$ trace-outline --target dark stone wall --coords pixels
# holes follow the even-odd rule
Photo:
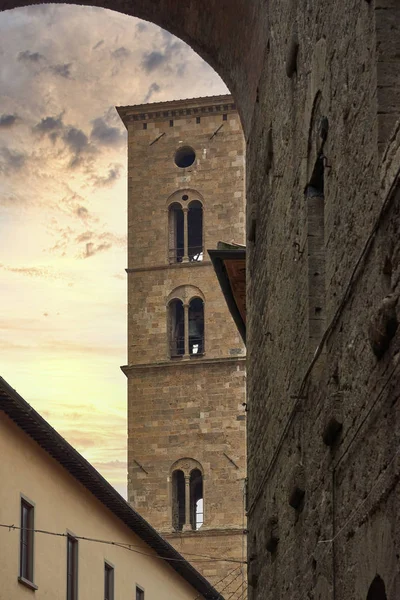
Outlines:
[[[399,205],[400,131],[398,121],[400,106],[400,6],[398,0],[194,0],[178,3],[173,0],[107,1],[93,3],[151,20],[183,38],[213,66],[228,84],[238,105],[246,137],[248,221],[255,226],[255,241],[248,241],[248,425],[249,593],[251,598],[298,599],[365,599],[376,573],[383,578],[388,600],[400,598],[399,561],[399,424],[400,335],[396,330],[400,274]],[[323,151],[324,219],[316,219],[316,237],[325,241],[315,254],[308,199],[303,190],[313,182],[313,173],[319,153]],[[326,290],[319,332],[312,327],[312,308],[321,289],[313,279],[309,254],[315,259]],[[0,10],[27,3],[0,0]],[[313,359],[320,335],[324,342],[317,360]],[[329,131],[324,134],[323,117],[328,119]]]

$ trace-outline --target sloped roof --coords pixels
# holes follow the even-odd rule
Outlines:
[[[230,312],[234,320],[244,342],[246,342],[246,247],[239,244],[231,244],[223,242],[218,242],[216,250],[208,250],[216,274]]]
[[[165,540],[151,527],[100,474],[86,459],[82,456],[35,410],[0,376],[0,410],[4,411],[19,427],[37,443],[105,506],[157,553],[161,557],[169,559],[168,564],[203,596],[211,600],[224,600],[221,596],[206,579]]]

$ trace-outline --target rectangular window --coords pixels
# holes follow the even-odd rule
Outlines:
[[[144,600],[144,590],[137,586],[136,587],[136,600]]]
[[[67,600],[77,600],[78,596],[78,541],[73,536],[69,535],[67,537]]]
[[[106,562],[104,568],[104,600],[114,600],[114,568]]]
[[[34,507],[26,500],[21,498],[21,519],[20,542],[20,577],[29,582],[33,582],[33,563],[34,525]]]

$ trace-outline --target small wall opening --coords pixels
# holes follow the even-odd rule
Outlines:
[[[191,526],[193,530],[199,530],[203,523],[203,479],[201,471],[199,469],[195,469],[191,471],[190,478],[190,506]]]
[[[169,262],[173,263],[182,262],[184,255],[184,215],[182,207],[179,203],[172,203],[169,208]]]
[[[168,304],[169,318],[169,349],[171,357],[175,357],[183,355],[185,352],[185,340],[184,309],[183,302],[178,299],[174,299]]]
[[[200,355],[204,353],[204,304],[202,298],[194,298],[190,301],[189,308],[189,355]]]
[[[173,497],[172,502],[173,502],[172,509],[173,513],[172,514],[173,525],[174,529],[181,532],[185,523],[185,478],[184,474],[182,470],[175,470],[172,475],[172,493]]]
[[[195,200],[189,203],[188,220],[188,257],[190,262],[201,261],[203,260],[203,210],[201,202],[197,200]]]
[[[367,596],[367,600],[387,600],[385,586],[384,582],[378,574],[374,579],[369,588]]]

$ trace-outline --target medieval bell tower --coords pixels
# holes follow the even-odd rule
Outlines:
[[[244,142],[239,118],[231,95],[117,108],[128,131],[128,365],[122,368],[128,379],[128,493],[130,504],[214,584],[240,564],[204,558],[211,557],[241,560],[243,556],[245,453],[245,357],[244,348],[228,310],[207,252],[221,241],[244,243],[245,217],[244,177]]]

